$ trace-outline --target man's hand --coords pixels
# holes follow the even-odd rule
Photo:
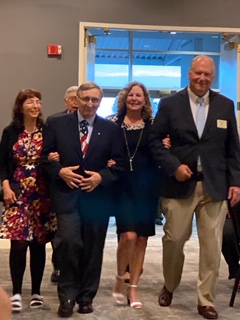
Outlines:
[[[193,173],[190,168],[186,165],[183,164],[179,166],[176,170],[174,174],[177,181],[178,181],[182,182],[187,180],[190,179]]]
[[[79,168],[79,164],[78,166],[65,167],[63,168],[59,171],[59,175],[66,183],[69,187],[73,189],[75,188],[79,188],[79,186],[84,177],[83,176],[73,172]]]
[[[89,171],[85,170],[85,173],[91,177],[85,178],[84,177],[79,185],[81,188],[81,190],[85,190],[86,192],[90,192],[94,190],[102,181],[102,178],[100,174],[96,172],[92,171]]]
[[[234,207],[240,200],[240,187],[235,186],[231,186],[230,188],[229,186],[228,197],[229,201],[230,199],[230,203],[231,207]]]

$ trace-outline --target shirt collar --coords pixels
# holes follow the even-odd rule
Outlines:
[[[86,119],[80,114],[79,110],[77,110],[78,120],[79,124],[82,120],[85,120],[83,119],[87,120],[88,124],[91,126],[93,126],[93,123],[95,119],[96,115],[95,115],[91,117]]]
[[[188,88],[188,93],[191,100],[196,104],[196,103],[198,96],[193,93],[189,87]],[[209,91],[203,96],[201,97],[204,99],[204,103],[207,104],[209,103]]]

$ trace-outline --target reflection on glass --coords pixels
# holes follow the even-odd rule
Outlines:
[[[129,48],[129,31],[125,30],[117,30],[111,29],[111,30],[104,28],[93,28],[95,29],[90,29],[88,30],[90,35],[94,36],[96,40],[96,49],[100,48],[103,49],[113,49],[113,50],[117,48],[119,50],[128,50]]]
[[[97,114],[104,118],[115,113],[117,112],[115,111],[114,110],[114,105],[116,98],[117,97],[108,98],[110,97],[103,97],[101,102],[100,106],[97,111]]]
[[[137,65],[133,65],[133,81],[136,81],[141,82],[149,89],[160,89],[158,88],[167,89],[180,89],[181,87],[181,67],[179,66],[159,66]]]
[[[120,64],[96,64],[95,67],[95,82],[99,84],[101,87],[116,88],[121,88],[125,86],[128,82],[128,75],[129,69],[128,65]]]
[[[105,89],[120,89],[126,85],[131,81],[138,81],[144,83],[149,90],[164,90],[177,91],[187,86],[189,82],[188,77],[188,72],[191,61],[196,55],[203,54],[210,56],[214,59],[216,66],[216,73],[214,82],[212,86],[213,90],[219,90],[219,69],[221,34],[214,34],[183,32],[178,32],[175,34],[165,31],[133,31],[112,29],[96,28],[89,31],[96,38],[95,57],[91,74],[88,78],[96,82]],[[89,71],[92,65],[88,65]]]

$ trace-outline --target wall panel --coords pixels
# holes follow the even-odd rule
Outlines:
[[[13,100],[20,89],[26,87],[34,87],[43,93],[43,112],[45,116],[63,109],[63,95],[66,88],[71,85],[77,84],[78,74],[78,43],[79,21],[103,22],[112,23],[154,25],[185,26],[226,27],[239,28],[240,24],[238,15],[240,7],[240,0],[217,0],[213,1],[205,0],[200,1],[188,0],[95,0],[6,0],[0,0],[0,72],[1,82],[0,91],[1,101],[0,110],[1,114],[0,121],[0,132],[10,119]],[[63,54],[61,59],[47,58],[47,46],[50,42],[63,45]]]

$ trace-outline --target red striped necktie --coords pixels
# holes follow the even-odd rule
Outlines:
[[[87,119],[86,121],[85,119],[80,122],[80,138],[81,148],[83,156],[83,158],[86,154],[88,147],[88,140],[87,142],[88,134],[88,124]]]

